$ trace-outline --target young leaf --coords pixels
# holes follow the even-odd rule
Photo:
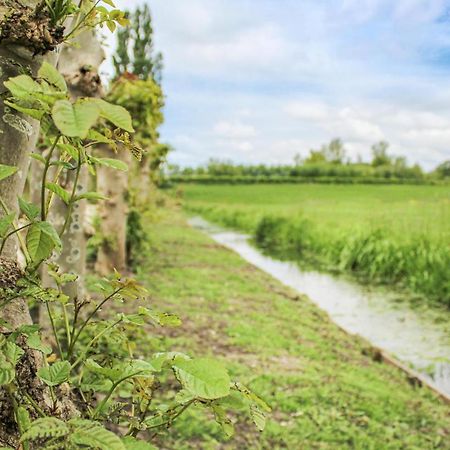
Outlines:
[[[38,72],[38,76],[56,87],[63,92],[67,92],[67,86],[64,78],[56,68],[52,65],[46,62],[44,62]]]
[[[56,438],[65,436],[70,432],[69,428],[66,423],[61,420],[54,417],[43,417],[45,418],[40,418],[32,422],[28,429],[21,437],[20,442],[44,438]]]
[[[117,435],[106,429],[96,422],[82,419],[73,419],[69,421],[70,425],[75,427],[69,436],[70,443],[79,448],[85,447],[103,450],[126,450],[125,445]]]
[[[32,349],[37,350],[41,352],[46,355],[48,355],[52,353],[52,349],[50,346],[43,344],[38,333],[34,333],[29,336],[27,340],[27,345]]]
[[[15,376],[15,372],[14,367],[10,361],[8,361],[3,353],[0,353],[0,386],[9,384],[14,380]]]
[[[69,361],[60,361],[53,364],[48,367],[44,367],[38,370],[37,374],[40,379],[46,384],[53,387],[61,384],[67,381],[69,377],[71,367]]]
[[[263,431],[265,427],[266,423],[266,417],[263,411],[260,409],[255,405],[251,405],[250,410],[250,414],[253,421],[259,431]]]
[[[77,201],[82,199],[93,200],[106,200],[107,198],[100,194],[96,192],[87,192],[77,196],[75,199]]]
[[[29,203],[25,201],[22,197],[19,197],[18,202],[19,200],[19,205],[20,209],[30,221],[32,221],[37,218],[40,213],[40,208],[32,203]]]
[[[54,227],[48,222],[36,222],[29,228],[26,239],[26,245],[32,261],[37,262],[42,261],[49,257],[55,248],[60,251],[62,247],[61,241]]]
[[[25,107],[9,101],[5,99],[4,103],[8,106],[16,110],[17,111],[27,115],[35,119],[40,120],[41,120],[47,111],[45,107],[43,107],[40,109]]]
[[[172,367],[173,367],[176,376],[183,388],[190,392],[196,397],[206,399],[216,399],[226,397],[230,392],[230,378],[225,368],[217,360],[206,358],[194,360],[176,359]]]
[[[45,164],[46,161],[44,157],[41,155],[37,153],[32,153],[31,152],[30,157],[36,160],[41,162],[41,163]]]
[[[18,169],[17,167],[4,165],[0,164],[0,180],[2,180],[16,173]]]
[[[100,109],[100,115],[104,118],[112,123],[117,127],[129,132],[134,132],[131,116],[127,110],[121,106],[115,105],[100,99],[94,99]]]
[[[4,237],[13,223],[15,216],[14,212],[1,218],[0,221],[0,237]]]
[[[30,96],[34,94],[42,91],[41,86],[28,75],[19,75],[19,76],[11,78],[4,82],[5,87],[9,90],[14,97],[21,99],[29,100]]]
[[[20,359],[24,353],[23,349],[12,342],[7,342],[5,346],[4,352],[5,356],[10,363],[15,367]]]
[[[106,158],[93,158],[93,161],[97,164],[108,167],[118,170],[123,171],[128,171],[128,165],[122,161],[116,159]]]
[[[71,195],[70,193],[57,184],[53,183],[46,183],[46,188],[55,194],[63,200],[63,202],[67,205],[70,203]]]
[[[137,439],[131,436],[127,436],[121,439],[125,447],[126,450],[157,450],[157,448],[151,444],[147,442],[140,440]]]
[[[93,101],[79,100],[74,104],[67,100],[58,100],[55,104],[52,110],[52,116],[56,126],[61,132],[63,134],[69,137],[77,137],[85,139],[91,127],[94,125],[98,118],[100,113],[99,107]]]
[[[216,422],[220,425],[224,433],[227,437],[232,437],[234,433],[234,428],[233,424],[229,418],[227,417],[226,412],[224,408],[218,405],[213,404],[212,407],[214,414]]]

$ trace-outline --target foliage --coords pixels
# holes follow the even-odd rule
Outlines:
[[[118,31],[118,42],[116,52],[113,58],[116,79],[128,73],[134,75],[142,80],[147,80],[151,79],[159,85],[161,85],[162,71],[162,54],[154,52],[153,29],[151,13],[147,3],[141,7],[138,7],[133,13],[126,13],[130,21],[130,25]]]
[[[51,65],[44,63],[36,78],[21,75],[4,82],[9,93],[5,102],[9,107],[40,120],[51,146],[45,156],[37,154],[33,157],[42,165],[41,196],[39,205],[18,198],[21,213],[19,218],[5,210],[0,224],[1,240],[0,257],[6,241],[17,235],[26,259],[26,266],[22,277],[16,285],[4,288],[0,294],[3,305],[19,296],[41,304],[46,310],[55,348],[40,340],[39,326],[24,326],[14,331],[7,322],[1,325],[10,331],[0,336],[0,383],[11,395],[16,415],[23,410],[35,421],[17,425],[24,448],[29,448],[29,442],[38,441],[39,448],[86,448],[115,449],[138,448],[135,437],[145,434],[148,440],[156,432],[166,429],[189,408],[199,406],[217,411],[233,392],[247,398],[248,394],[230,380],[226,370],[213,361],[195,360],[181,353],[159,352],[142,359],[134,357],[131,349],[134,337],[143,329],[156,326],[177,327],[181,321],[173,314],[160,313],[148,307],[148,291],[132,278],[123,278],[117,273],[97,282],[95,299],[85,296],[68,297],[63,288],[78,278],[76,274],[63,273],[51,259],[52,254],[62,252],[61,238],[70,224],[71,209],[82,199],[96,200],[102,197],[95,192],[77,194],[77,179],[83,165],[93,172],[98,164],[122,170],[126,169],[118,160],[93,157],[92,150],[97,143],[105,143],[136,154],[137,148],[128,135],[133,129],[130,114],[121,106],[93,98],[70,99],[64,79]],[[44,364],[37,372],[37,377],[49,390],[51,406],[39,405],[27,392],[27,386],[17,377],[16,368],[31,348],[43,354]],[[85,402],[80,417],[62,421],[58,413],[68,399],[61,392],[62,384],[67,384],[70,391]],[[50,219],[54,196],[60,197],[69,208],[62,225],[53,224]],[[131,302],[138,303],[137,312],[129,314],[123,312],[101,318],[102,307]],[[253,393],[248,400],[248,414],[258,418],[257,426],[268,409]],[[76,174],[73,191],[66,191],[60,181],[68,171]],[[43,286],[39,279],[39,270],[45,270],[53,281],[54,287]],[[124,440],[106,429],[104,425],[121,427],[128,438]],[[2,165],[0,169],[0,177],[5,178],[14,174],[15,168]],[[178,381],[178,390],[171,388],[160,393],[160,387]],[[228,428],[225,406],[218,419]],[[49,172],[50,167],[58,168],[54,173]]]
[[[172,166],[170,172],[170,180],[174,182],[217,183],[240,183],[244,184],[259,183],[303,183],[307,182],[345,184],[355,183],[376,184],[433,184],[445,179],[445,163],[433,173],[425,174],[419,165],[408,165],[404,157],[396,157],[389,155],[387,151],[389,144],[383,141],[372,145],[373,158],[371,163],[351,162],[345,159],[346,152],[341,139],[335,139],[318,150],[311,150],[308,157],[302,158],[297,154],[292,165],[247,165],[212,159],[205,166],[182,168]]]
[[[288,258],[311,262],[327,269],[349,272],[371,281],[398,285],[424,297],[424,301],[450,306],[450,288],[446,272],[450,263],[448,249],[449,242],[448,225],[447,189],[443,186],[404,187],[400,186],[286,186],[211,186],[207,188],[200,186],[184,186],[188,209],[222,224],[244,230],[253,236],[257,244],[269,251]]]

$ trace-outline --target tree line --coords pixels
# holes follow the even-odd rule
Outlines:
[[[259,164],[255,165],[237,164],[212,158],[205,166],[181,168],[177,166],[171,166],[169,172],[169,179],[175,182],[241,182],[245,183],[266,182],[310,182],[333,183],[410,183],[415,184],[444,182],[450,178],[450,160],[439,165],[432,171],[427,173],[418,164],[408,165],[406,158],[392,155],[388,152],[389,144],[383,140],[374,144],[371,149],[372,153],[372,161],[364,163],[359,157],[357,162],[352,162],[347,156],[346,150],[342,140],[337,138],[317,149],[311,149],[308,156],[303,158],[297,153],[292,164],[278,165],[271,165]]]
[[[154,50],[152,17],[147,5],[130,13],[116,9],[112,1],[28,0],[0,2],[0,83],[2,87],[0,133],[0,448],[59,449],[154,450],[153,440],[163,435],[188,408],[208,409],[228,436],[234,432],[229,410],[246,411],[261,430],[269,407],[244,385],[230,379],[227,369],[214,359],[196,357],[168,351],[155,341],[157,327],[181,325],[178,316],[154,309],[148,290],[128,274],[131,262],[141,252],[139,245],[130,245],[130,223],[134,241],[150,204],[159,173],[170,147],[160,142],[158,128],[163,121],[162,56]],[[103,84],[98,72],[105,55],[96,31],[97,27],[120,28],[114,64],[116,73],[108,87]],[[89,238],[95,241],[95,271],[86,266]]]

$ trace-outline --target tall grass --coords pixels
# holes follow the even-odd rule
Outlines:
[[[450,280],[449,276],[450,256],[448,245],[445,240],[418,234],[409,235],[407,239],[399,239],[388,229],[381,226],[360,227],[326,230],[302,215],[285,216],[279,214],[257,213],[240,208],[188,204],[188,208],[193,212],[223,225],[245,231],[251,235],[258,246],[279,257],[308,261],[316,263],[329,269],[352,273],[371,282],[395,285],[424,296],[428,301],[450,306]]]

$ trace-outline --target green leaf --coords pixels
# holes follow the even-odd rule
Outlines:
[[[227,371],[219,362],[213,359],[205,358],[194,360],[190,360],[176,359],[173,368],[176,376],[183,388],[189,391],[196,397],[207,399],[217,399],[229,395],[230,391],[230,379]]]
[[[35,119],[39,120],[40,121],[47,111],[46,107],[43,107],[40,109],[25,107],[9,101],[5,99],[4,103],[8,106],[16,110],[17,111],[27,115]]]
[[[38,76],[56,87],[63,92],[67,92],[67,86],[64,78],[55,67],[48,63],[44,62],[38,72]]]
[[[69,137],[77,137],[85,139],[91,127],[93,127],[99,117],[100,111],[96,103],[85,100],[80,100],[73,104],[67,100],[58,100],[55,104],[52,110],[52,116],[55,124],[62,134]]]
[[[94,99],[100,109],[100,115],[104,118],[112,123],[117,127],[129,132],[134,132],[131,116],[127,110],[121,106],[115,105],[100,99]]]
[[[32,95],[36,93],[42,92],[41,86],[28,75],[19,75],[19,76],[11,78],[4,82],[5,87],[10,91],[13,96],[20,99],[24,99],[29,100]]]
[[[46,384],[53,387],[61,384],[67,381],[69,377],[70,373],[71,366],[68,361],[59,361],[47,367],[44,367],[38,370],[37,374],[40,379]]]
[[[25,407],[21,406],[19,406],[17,410],[17,415],[16,413],[18,423],[21,431],[27,431],[29,428],[31,423],[30,418],[29,412],[28,411]]]
[[[18,171],[18,168],[13,166],[9,166],[0,164],[0,180],[2,180],[14,174]]]
[[[0,237],[5,237],[10,228],[13,223],[15,217],[14,213],[8,215],[1,218],[0,221]]]
[[[15,367],[20,359],[23,355],[25,353],[23,349],[12,342],[7,342],[5,346],[4,353],[7,360]]]
[[[75,146],[68,144],[62,144],[60,143],[56,146],[58,146],[58,148],[67,153],[72,159],[77,160],[78,160],[79,156],[79,154],[78,150]]]
[[[265,429],[266,421],[266,417],[263,411],[262,411],[255,405],[251,405],[250,410],[250,414],[253,421],[259,431],[263,431]]]
[[[147,442],[140,440],[137,439],[131,436],[127,436],[121,439],[125,447],[126,450],[157,450],[157,448],[151,444]]]
[[[118,170],[123,171],[128,171],[128,165],[122,161],[116,159],[106,158],[93,158],[94,162],[97,164],[108,167]]]
[[[105,200],[108,198],[96,192],[87,192],[77,196],[75,199],[77,201],[82,199],[93,200]]]
[[[71,198],[71,193],[70,193],[57,184],[55,183],[46,183],[46,188],[55,194],[60,198],[61,198],[66,205],[69,205]]]
[[[38,217],[40,213],[40,208],[32,203],[27,202],[21,197],[19,197],[18,202],[19,200],[19,205],[20,209],[30,221],[32,221]]]
[[[69,421],[70,425],[75,427],[71,433],[69,439],[71,443],[77,446],[85,446],[89,448],[93,448],[103,450],[127,450],[124,444],[118,436],[102,427],[99,423],[83,419],[73,419]]]
[[[36,222],[29,228],[26,239],[26,245],[32,261],[37,262],[44,260],[49,257],[54,249],[61,250],[62,246],[61,241],[54,227],[48,222]]]
[[[52,353],[52,349],[50,346],[43,344],[38,333],[34,333],[29,336],[27,340],[27,344],[29,348],[40,351],[41,352],[45,355],[48,355]]]
[[[9,384],[14,380],[15,376],[15,372],[14,367],[12,363],[6,359],[6,356],[2,353],[0,353],[0,386]]]
[[[42,155],[36,153],[32,153],[31,152],[30,157],[36,160],[41,162],[41,163],[45,164],[46,160],[45,159]]]
[[[93,129],[91,130],[90,130],[87,137],[91,140],[96,141],[103,143],[113,143],[114,141],[104,135]]]
[[[69,428],[65,422],[54,417],[44,417],[33,421],[28,429],[21,437],[20,442],[31,440],[47,438],[54,438],[66,436],[70,432]]]
[[[173,314],[167,313],[162,313],[156,312],[144,307],[139,307],[138,312],[140,315],[145,316],[150,318],[158,324],[162,326],[177,327],[181,325],[182,323],[181,319],[177,316]]]
[[[218,405],[212,405],[212,407],[214,414],[216,422],[220,425],[222,430],[224,433],[228,438],[233,436],[234,434],[234,428],[233,424],[229,418],[227,417],[225,409]]]

